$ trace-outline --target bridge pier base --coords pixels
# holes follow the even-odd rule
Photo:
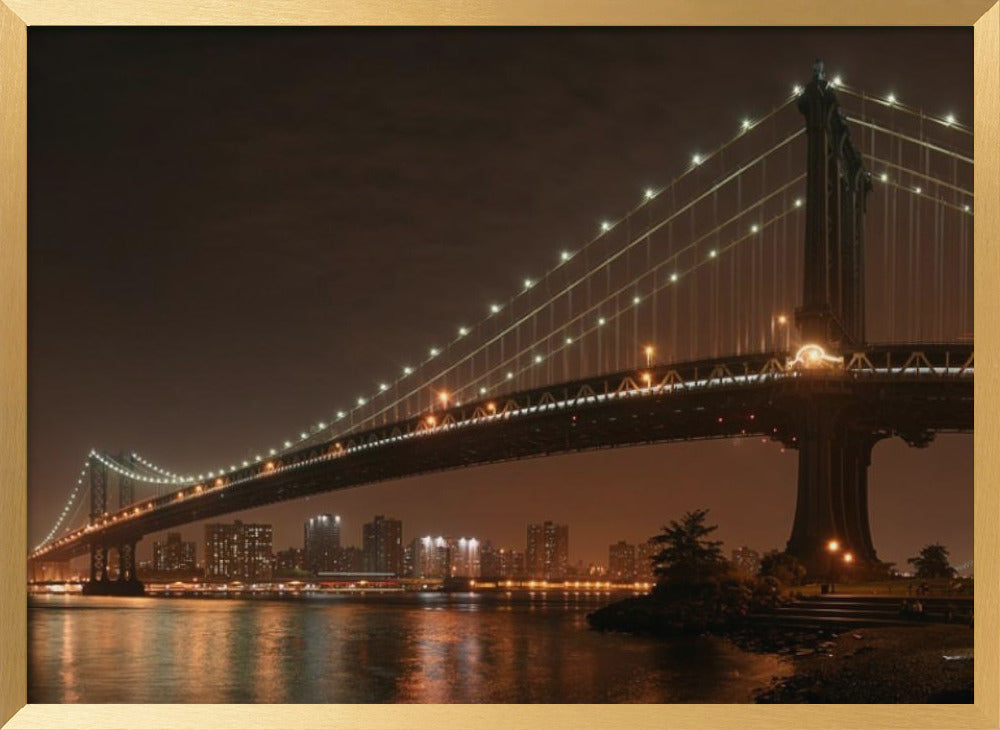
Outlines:
[[[117,545],[118,561],[118,575],[116,580],[111,580],[108,574],[108,557],[109,549],[107,545],[91,544],[91,572],[90,581],[84,585],[82,591],[84,595],[129,596],[144,595],[144,584],[137,579],[135,552],[136,541],[127,541]]]
[[[873,446],[883,436],[846,427],[843,409],[825,404],[811,404],[804,414],[797,438],[799,458],[797,504],[791,536],[787,544],[787,551],[799,559],[812,577],[831,580],[843,580],[863,577],[879,571],[882,565],[878,559],[872,541],[868,513],[868,472]]]

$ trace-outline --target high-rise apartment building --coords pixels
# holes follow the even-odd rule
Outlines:
[[[656,577],[654,571],[654,558],[662,549],[658,543],[652,539],[636,544],[635,573],[636,581],[652,583],[656,581]]]
[[[193,571],[196,567],[196,549],[195,542],[182,541],[180,532],[171,532],[167,534],[165,543],[157,541],[153,543],[153,569],[160,572]]]
[[[271,579],[273,572],[272,539],[272,526],[264,524],[245,524],[237,520],[234,524],[215,523],[205,524],[205,580],[237,580],[250,583],[267,581]]]
[[[321,514],[309,518],[304,525],[304,543],[305,569],[315,573],[322,571],[335,571],[338,567],[340,555],[340,524],[341,520],[339,515]]]
[[[612,581],[630,582],[635,580],[636,572],[636,546],[622,540],[609,547],[608,576]]]
[[[366,523],[363,527],[363,540],[364,568],[365,572],[382,573],[391,573],[398,576],[403,574],[403,560],[402,525],[401,521],[377,515],[371,523]]]
[[[562,579],[566,578],[569,561],[568,556],[568,526],[547,521],[539,524],[529,524],[527,529],[526,570],[529,577],[544,579]]]

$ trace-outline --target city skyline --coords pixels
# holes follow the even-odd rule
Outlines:
[[[448,329],[551,263],[558,251],[587,239],[602,218],[628,208],[643,189],[686,165],[692,151],[725,137],[743,115],[764,113],[760,99],[778,99],[806,76],[811,59],[820,54],[849,81],[862,73],[873,90],[891,89],[917,106],[971,118],[971,67],[967,38],[963,31],[802,31],[793,39],[777,30],[750,37],[739,31],[692,32],[666,44],[651,31],[636,32],[633,47],[622,53],[619,40],[593,33],[527,33],[515,59],[498,33],[452,35],[448,53],[474,57],[484,88],[468,88],[446,63],[434,63],[419,79],[423,97],[400,93],[400,108],[372,108],[362,88],[384,80],[385,67],[346,71],[333,64],[335,99],[300,77],[294,95],[279,85],[281,58],[250,91],[235,70],[262,62],[236,47],[217,84],[216,100],[270,92],[268,110],[253,131],[259,147],[236,146],[223,135],[234,122],[225,104],[206,103],[200,114],[216,121],[209,131],[180,125],[151,144],[143,125],[169,118],[169,100],[185,102],[208,36],[185,30],[172,38],[46,30],[38,34],[31,66],[32,233],[28,252],[33,275],[30,351],[29,526],[33,543],[43,537],[78,469],[77,455],[95,446],[126,446],[159,461],[193,469],[299,429],[339,403],[351,401]],[[746,440],[664,445],[552,458],[414,478],[310,498],[308,511],[353,515],[394,514],[420,534],[482,534],[509,545],[526,522],[555,518],[571,524],[581,560],[597,563],[614,540],[657,529],[689,508],[708,507],[725,544],[783,548],[794,509],[795,453],[781,453],[778,444]],[[926,450],[913,450],[896,440],[877,445],[871,469],[871,507],[876,546],[882,559],[901,564],[924,543],[938,540],[951,546],[958,563],[971,559],[971,437],[942,436]],[[733,84],[731,59],[713,54],[692,78],[677,78],[675,98],[697,99],[716,82],[732,97],[711,105],[664,106],[657,90],[665,72],[707,41],[729,44],[734,59],[758,46],[762,37],[782,38]],[[300,528],[301,503],[290,503],[231,516],[275,525],[277,545]],[[420,34],[400,32],[364,40],[383,43],[387,58],[405,58],[427,46]],[[76,197],[86,189],[115,191],[87,210],[102,234],[95,238],[65,224],[84,214]],[[146,158],[166,165],[141,193],[120,188]],[[391,251],[398,297],[373,297],[370,286]],[[294,41],[302,57],[322,61],[330,35],[307,33]],[[78,358],[85,329],[109,342],[109,356],[97,362]],[[198,176],[170,163],[177,149],[189,144],[204,157]],[[289,318],[243,294],[247,278],[296,315]],[[569,128],[545,115],[544,95],[558,80],[560,116],[575,120]],[[531,195],[524,191],[524,172],[538,156],[558,174],[551,181],[531,175]],[[152,50],[141,67],[126,68],[116,61],[145,43]],[[67,302],[87,325],[66,327],[52,303]],[[512,131],[502,158],[488,149],[506,124]],[[524,86],[504,85],[506,62],[523,70]],[[494,181],[489,201],[465,194],[487,178]],[[394,124],[425,131],[405,143],[390,132]],[[359,313],[346,336],[338,313],[346,307]],[[337,115],[316,114],[316,96],[329,99]],[[201,190],[219,192],[212,205],[192,205]],[[287,282],[269,275],[275,259],[287,264]],[[73,106],[79,126],[64,129],[64,104]],[[522,129],[509,108],[536,110]],[[266,335],[281,327],[282,352],[276,355]],[[85,428],[61,418],[66,411],[87,414]],[[157,297],[137,297],[139,272]],[[46,215],[39,200],[70,212],[64,216]],[[547,81],[530,81],[532,69],[545,66]],[[89,64],[64,64],[62,54],[89,59]],[[308,296],[302,280],[331,296]],[[271,171],[283,187],[271,189],[263,171]],[[85,180],[64,174],[67,159]],[[142,540],[137,550],[148,557],[152,541]],[[479,231],[472,243],[455,230]],[[581,169],[578,150],[591,151]],[[351,341],[348,358],[338,335]],[[365,127],[375,113],[379,130]],[[506,121],[490,128],[483,117]]]

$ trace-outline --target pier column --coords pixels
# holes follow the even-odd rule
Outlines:
[[[797,504],[791,536],[787,544],[787,551],[797,557],[812,576],[826,577],[835,563],[842,575],[844,569],[860,574],[880,566],[872,541],[868,515],[868,471],[872,449],[880,436],[849,428],[843,410],[821,402],[808,404],[803,411],[797,437],[799,457]],[[838,543],[839,549],[832,553],[826,547],[832,539]],[[853,561],[845,566],[842,558],[847,552],[853,556]]]

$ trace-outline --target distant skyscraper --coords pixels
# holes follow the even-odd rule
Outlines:
[[[340,546],[340,515],[321,514],[309,518],[304,525],[304,544],[305,568],[311,572],[328,571],[336,571],[339,560]]]
[[[499,549],[495,548],[490,540],[485,540],[480,548],[480,575],[483,577],[503,577],[501,559],[501,553]]]
[[[449,577],[452,563],[451,547],[447,539],[441,536],[435,537],[426,536],[412,540],[411,547],[413,555],[413,576],[420,578],[444,578]]]
[[[741,573],[747,576],[754,576],[758,574],[760,570],[760,554],[746,546],[732,550],[732,561],[737,570]]]
[[[450,573],[452,577],[466,577],[473,578],[480,577],[480,542],[475,538],[460,537],[456,540],[449,540],[451,551],[451,558]]]
[[[630,582],[635,580],[636,570],[636,546],[629,544],[622,540],[609,547],[608,577],[612,580],[617,581]]]
[[[642,582],[647,582],[651,583],[657,581],[654,572],[653,558],[661,551],[661,546],[651,539],[646,541],[638,543],[636,547],[635,572],[635,580]]]
[[[526,570],[530,577],[546,579],[562,579],[566,577],[568,565],[568,526],[555,524],[549,520],[541,524],[529,524],[527,531]]]
[[[398,575],[403,575],[403,560],[402,525],[401,521],[377,515],[371,523],[366,523],[363,527],[363,538],[364,566],[365,572],[391,573]]]
[[[263,582],[271,579],[273,571],[272,544],[272,526],[263,524],[245,524],[237,520],[234,524],[211,523],[205,525],[205,580],[239,580],[245,582]]]
[[[196,567],[196,548],[195,543],[182,541],[180,533],[176,532],[169,532],[166,538],[166,542],[153,542],[153,569],[160,572],[193,571]]]
[[[297,572],[305,569],[304,552],[303,548],[293,548],[275,553],[275,577],[284,576],[294,576]]]

